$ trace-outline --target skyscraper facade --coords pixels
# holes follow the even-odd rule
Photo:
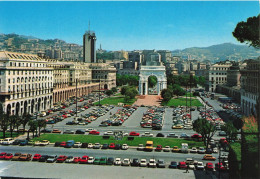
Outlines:
[[[91,31],[87,31],[83,36],[83,62],[92,63],[96,63],[96,37],[95,32]]]

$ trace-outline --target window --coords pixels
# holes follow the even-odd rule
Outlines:
[[[10,83],[11,79],[10,81],[10,77],[8,80],[8,83]]]

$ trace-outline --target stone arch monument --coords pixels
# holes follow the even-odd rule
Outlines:
[[[158,66],[146,66],[142,65],[140,69],[139,80],[139,94],[142,95],[148,95],[148,78],[151,76],[155,76],[157,79],[157,85],[156,89],[157,95],[160,95],[161,91],[162,90],[167,88],[167,84],[166,71],[165,66],[162,65]]]

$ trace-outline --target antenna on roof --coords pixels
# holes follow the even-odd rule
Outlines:
[[[89,20],[88,29],[90,33],[90,22]]]

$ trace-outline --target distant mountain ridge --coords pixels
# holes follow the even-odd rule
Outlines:
[[[247,45],[238,45],[230,43],[224,43],[222,44],[214,45],[207,47],[196,47],[188,48],[181,50],[174,50],[172,51],[173,55],[180,56],[189,56],[194,59],[203,60],[218,61],[227,60],[225,59],[233,60],[238,61],[236,60],[241,60],[253,58],[257,58],[260,54],[259,50],[255,49],[256,48],[245,46]]]

